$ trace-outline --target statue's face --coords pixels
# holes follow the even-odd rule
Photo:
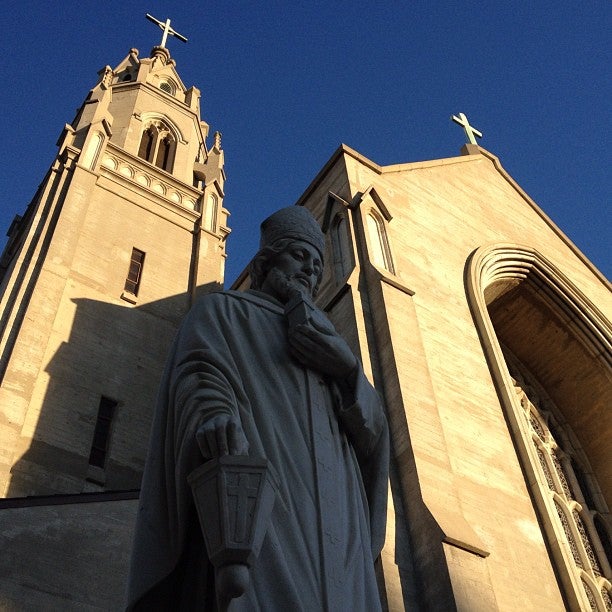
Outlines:
[[[296,291],[312,296],[317,285],[322,269],[322,262],[317,249],[308,243],[297,239],[275,256],[267,275],[262,285],[261,290],[275,297],[283,303],[287,302]]]

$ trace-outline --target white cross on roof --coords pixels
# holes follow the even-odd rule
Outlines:
[[[163,34],[161,43],[160,47],[165,47],[166,45],[168,35],[173,36],[186,43],[188,39],[174,30],[174,29],[169,26],[171,22],[169,18],[164,22],[162,22],[151,15],[147,13],[146,18],[159,26],[163,30]]]
[[[475,137],[482,138],[482,133],[469,124],[469,122],[465,114],[459,112],[458,116],[453,115],[451,118],[454,122],[462,126],[468,139],[469,143],[476,145],[477,143]]]

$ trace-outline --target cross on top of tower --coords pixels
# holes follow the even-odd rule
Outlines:
[[[469,124],[469,122],[465,114],[459,112],[458,116],[451,116],[452,121],[462,126],[468,139],[469,143],[476,145],[477,143],[475,137],[482,138],[482,133]]]
[[[147,13],[146,18],[152,22],[157,24],[163,31],[162,40],[160,46],[165,48],[167,40],[168,35],[173,36],[184,42],[188,42],[188,39],[174,30],[170,25],[171,22],[169,18],[164,22],[157,19],[151,15]]]

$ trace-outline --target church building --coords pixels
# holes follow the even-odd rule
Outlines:
[[[612,610],[611,575],[612,434],[611,305],[609,283],[507,173],[494,155],[469,141],[459,157],[382,167],[346,146],[340,146],[297,203],[313,211],[327,235],[327,266],[318,302],[354,349],[384,400],[392,437],[391,509],[382,566],[389,610]]]
[[[381,166],[345,145],[339,147],[295,204],[310,209],[326,234],[325,271],[317,302],[348,341],[383,400],[391,430],[391,469],[387,540],[379,566],[382,606],[390,611],[612,611],[612,447],[612,305],[609,282],[507,173],[496,156],[475,144],[475,131],[461,114],[468,141],[458,157]],[[107,66],[58,141],[58,154],[25,212],[14,220],[0,264],[0,507],[0,608],[10,610],[122,610],[132,533],[155,396],[168,348],[180,321],[198,295],[223,288],[229,213],[223,206],[225,174],[221,138],[201,118],[199,90],[184,85],[165,45],[167,35],[177,35],[166,21],[164,41],[143,58],[135,48],[113,69]],[[246,270],[232,286],[242,290],[250,284]]]

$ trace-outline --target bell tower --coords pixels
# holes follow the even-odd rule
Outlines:
[[[185,86],[165,45],[168,34],[181,38],[167,23],[162,43],[143,58],[135,48],[113,69],[106,66],[70,124],[66,124],[58,140],[58,153],[23,215],[16,217],[9,231],[9,241],[0,260],[0,496],[9,497],[137,489],[144,462],[156,390],[167,352],[178,324],[197,294],[223,286],[228,211],[223,208],[224,160],[219,132],[207,146],[208,124],[200,118],[200,90]]]

